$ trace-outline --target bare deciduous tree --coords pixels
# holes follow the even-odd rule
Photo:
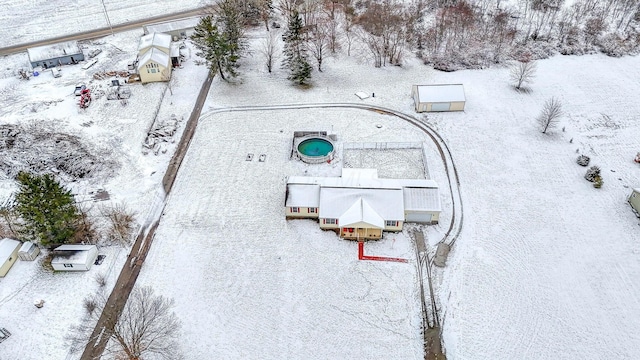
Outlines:
[[[179,346],[177,340],[180,330],[180,323],[172,308],[174,304],[173,300],[154,293],[153,289],[149,287],[136,287],[131,294],[120,316],[113,326],[113,331],[105,331],[102,336],[108,335],[110,340],[104,353],[115,355],[117,359],[138,360],[145,358],[155,358],[167,360],[180,359]],[[71,334],[67,338],[72,352],[81,351],[89,342],[97,340],[91,338],[93,327],[100,317],[107,300],[107,296],[101,293],[84,300],[87,311],[87,319],[79,325],[72,328]],[[87,303],[91,303],[91,309],[87,308]]]
[[[545,103],[541,113],[538,117],[537,120],[540,125],[542,133],[545,134],[550,129],[556,127],[559,120],[563,113],[562,110],[562,106],[561,101],[553,97],[548,100]]]
[[[262,44],[260,51],[264,56],[268,72],[271,73],[273,69],[274,63],[277,58],[277,54],[279,49],[278,40],[279,34],[275,31],[270,31]]]
[[[317,68],[319,72],[322,72],[322,63],[328,47],[329,42],[330,24],[330,20],[322,17],[318,19],[318,23],[314,30],[308,35],[309,37],[306,45],[309,51],[316,60],[317,64]]]
[[[535,77],[537,66],[535,61],[531,60],[526,60],[524,61],[518,61],[512,64],[510,71],[510,76],[511,80],[515,82],[515,88],[519,90],[526,84],[532,83]]]
[[[110,227],[107,234],[108,239],[123,245],[127,245],[130,243],[134,229],[135,217],[135,213],[127,209],[126,205],[122,204],[114,204],[109,206],[104,206],[100,208],[101,215],[108,219]]]

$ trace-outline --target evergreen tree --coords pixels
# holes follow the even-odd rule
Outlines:
[[[21,234],[30,240],[38,242],[44,245],[54,245],[68,242],[75,234],[80,217],[80,213],[75,204],[73,196],[70,191],[61,186],[50,174],[35,175],[24,172],[20,172],[17,177],[19,190],[15,197],[15,210],[22,220]]]
[[[212,73],[218,72],[223,80],[227,81],[227,76],[236,77],[237,75],[238,62],[246,48],[246,44],[244,39],[242,15],[234,2],[227,0],[218,4],[216,18],[212,15],[208,15],[202,18],[199,23],[194,29],[194,33],[191,37],[192,42],[199,51],[197,55],[203,57],[206,61],[209,68]]]
[[[288,79],[302,86],[311,76],[312,67],[309,63],[302,35],[303,31],[302,20],[298,12],[294,10],[291,15],[288,22],[288,27],[283,35],[283,39],[285,43],[283,53],[284,57],[282,66],[289,71]]]

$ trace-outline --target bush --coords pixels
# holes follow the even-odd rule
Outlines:
[[[579,155],[576,161],[577,163],[578,164],[582,166],[588,166],[589,162],[590,162],[590,158],[588,156],[584,155]]]
[[[83,305],[88,315],[91,315],[96,309],[98,304],[97,303],[96,299],[93,297],[86,297],[83,302]]]
[[[601,188],[603,184],[603,181],[601,177],[600,176],[596,176],[594,180],[593,186],[596,188]]]
[[[596,178],[596,177],[600,178],[600,168],[597,166],[592,166],[592,167],[588,169],[585,175],[585,179],[591,182],[595,182]]]

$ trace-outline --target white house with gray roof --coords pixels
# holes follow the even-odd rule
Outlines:
[[[438,223],[441,208],[438,187],[434,180],[422,179],[381,179],[377,177],[377,169],[343,169],[342,177],[318,177],[290,176],[287,182],[285,206],[285,216],[289,219],[317,219],[321,228],[335,231],[343,238],[357,240],[382,238],[382,231],[401,231],[404,223],[409,222],[432,224]]]

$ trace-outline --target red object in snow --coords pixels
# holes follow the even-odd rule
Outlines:
[[[387,257],[370,256],[364,255],[364,242],[359,241],[361,242],[358,242],[358,256],[359,260],[385,261],[394,262],[398,262],[407,263],[408,259],[401,258]]]
[[[83,109],[88,107],[92,100],[91,98],[91,94],[90,89],[86,88],[81,90],[80,94],[79,107]]]

